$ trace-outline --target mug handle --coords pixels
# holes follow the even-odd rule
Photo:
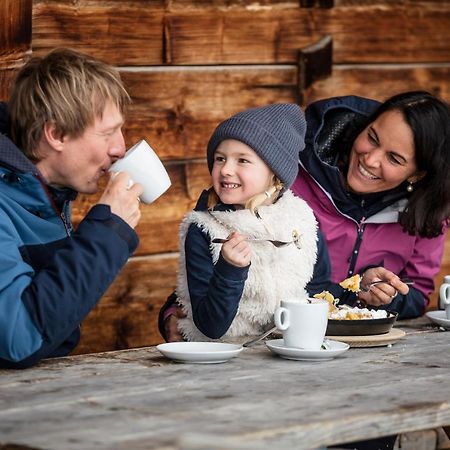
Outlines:
[[[289,326],[289,310],[283,307],[280,307],[275,310],[274,317],[274,321],[277,328],[281,331],[282,331],[286,330]]]
[[[442,284],[440,288],[440,298],[441,304],[446,305],[450,304],[450,295],[448,295],[448,292],[450,288],[450,284],[445,284],[447,283],[443,284]]]

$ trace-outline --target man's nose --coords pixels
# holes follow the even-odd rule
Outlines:
[[[122,158],[125,154],[126,150],[124,137],[122,132],[120,131],[119,130],[116,137],[109,150],[109,155],[118,158]]]

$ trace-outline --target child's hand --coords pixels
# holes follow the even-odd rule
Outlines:
[[[239,267],[245,267],[249,265],[251,260],[251,250],[246,237],[242,235],[237,232],[233,232],[228,238],[229,240],[223,244],[221,251],[223,258],[230,264]]]

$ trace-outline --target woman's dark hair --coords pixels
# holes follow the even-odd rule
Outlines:
[[[399,222],[408,233],[430,238],[435,237],[443,233],[443,224],[450,216],[450,105],[425,91],[410,91],[393,96],[380,105],[368,119],[363,127],[359,124],[357,134],[352,133],[354,137],[382,114],[389,111],[399,111],[413,133],[417,171],[425,173],[425,176],[414,184],[412,193],[408,195],[408,202],[404,212],[400,214]],[[406,194],[406,181],[404,186]]]

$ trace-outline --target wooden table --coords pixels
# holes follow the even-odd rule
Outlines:
[[[408,335],[391,347],[353,348],[334,360],[319,362],[290,361],[271,354],[263,343],[243,351],[240,356],[226,363],[208,365],[175,363],[162,357],[155,347],[46,360],[36,367],[25,371],[0,371],[0,444],[13,444],[42,449],[244,449],[306,449],[409,431],[428,429],[450,424],[450,333],[433,328],[425,318],[402,326]]]

